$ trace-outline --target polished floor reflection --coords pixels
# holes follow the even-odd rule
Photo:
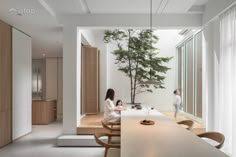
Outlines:
[[[1,149],[0,150],[0,156],[3,157],[47,157],[51,156],[60,157],[79,157],[77,156],[84,157],[99,157],[103,156],[104,152],[104,149],[99,147],[56,147],[56,138],[62,134],[62,123],[60,122],[56,122],[49,125],[33,126],[33,132],[27,136],[26,136],[15,142]]]

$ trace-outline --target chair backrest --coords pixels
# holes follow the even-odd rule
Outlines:
[[[207,132],[203,133],[196,136],[203,138],[208,138],[215,141],[219,143],[219,144],[215,146],[215,147],[219,149],[222,148],[223,145],[225,140],[225,136],[223,134],[216,132]]]
[[[189,126],[185,129],[190,130],[193,128],[194,124],[195,123],[191,120],[182,120],[184,121],[176,122],[181,125],[184,125]]]
[[[96,142],[100,145],[106,148],[120,148],[120,144],[115,143],[117,144],[115,144],[107,143],[99,139],[102,137],[104,137],[104,136],[109,138],[114,137],[118,137],[121,135],[119,134],[106,133],[100,132],[98,132],[94,134]]]

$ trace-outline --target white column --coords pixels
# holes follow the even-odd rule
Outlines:
[[[14,28],[12,30],[12,60],[13,58],[12,65],[13,74],[12,87],[13,92],[12,103],[12,139],[14,140],[27,134],[31,132],[32,130],[32,56],[31,58],[32,52],[32,40],[31,38],[20,31]]]
[[[71,26],[65,25],[63,31],[63,85],[63,133],[66,134],[75,134],[77,133],[76,129],[80,122],[80,65],[81,61],[80,48],[80,43],[81,45],[80,39],[77,34],[78,33],[77,28],[76,26]]]

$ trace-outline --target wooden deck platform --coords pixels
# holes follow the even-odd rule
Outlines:
[[[99,113],[101,114],[93,115],[88,115],[84,116],[81,120],[80,126],[77,129],[77,134],[80,135],[92,135],[96,132],[102,132],[107,131],[102,126],[101,121],[103,118],[103,113]],[[179,113],[178,118],[177,117],[176,121],[188,120],[189,119],[194,121],[195,122],[194,126],[192,130],[193,133],[198,134],[206,131],[202,123],[188,116],[184,113]],[[163,114],[164,114],[170,118],[174,120],[175,120],[173,112],[163,112]]]

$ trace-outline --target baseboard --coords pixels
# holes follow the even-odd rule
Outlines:
[[[32,133],[32,131],[30,131],[30,132],[23,135],[11,141],[13,142],[18,140]]]

